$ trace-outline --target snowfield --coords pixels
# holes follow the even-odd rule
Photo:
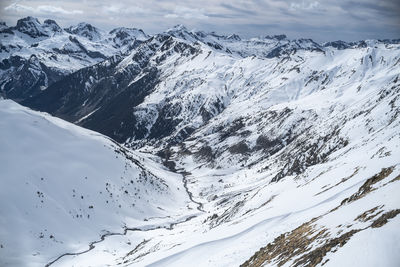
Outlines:
[[[128,226],[146,229],[159,225],[163,227],[169,223],[177,221],[188,214],[186,205],[192,206],[185,192],[180,176],[169,172],[152,161],[151,157],[145,157],[126,150],[106,137],[45,114],[31,111],[9,100],[0,100],[0,147],[1,177],[2,185],[0,191],[1,201],[0,208],[1,228],[0,233],[1,247],[0,266],[42,266],[63,253],[86,250],[90,242],[98,240],[105,233],[122,233]],[[152,217],[161,217],[156,223],[144,222]]]

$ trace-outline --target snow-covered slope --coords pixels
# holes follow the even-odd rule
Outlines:
[[[347,90],[352,93],[358,87],[363,88],[374,82],[380,87],[390,87],[398,72],[400,45],[395,42],[370,40],[364,41],[362,46],[355,44],[347,44],[346,48],[327,45],[319,45],[311,40],[289,40],[282,36],[266,37],[262,39],[243,40],[239,38],[219,36],[213,33],[189,32],[182,25],[152,37],[142,43],[126,55],[110,58],[100,63],[80,70],[64,78],[36,96],[22,103],[37,110],[43,110],[86,127],[103,133],[119,141],[138,147],[151,143],[159,147],[159,143],[180,142],[222,112],[225,119],[227,114],[233,113],[229,120],[239,119],[242,113],[264,111],[273,105],[300,99],[321,91],[334,101]],[[374,80],[385,75],[387,79]],[[252,50],[256,54],[248,54]],[[365,90],[359,89],[361,94]]]
[[[398,256],[400,199],[397,193],[400,188],[400,152],[399,89],[396,85],[382,89],[372,84],[362,92],[348,93],[330,102],[332,95],[320,93],[292,101],[275,105],[256,115],[252,113],[241,123],[233,123],[219,130],[207,131],[208,125],[181,144],[169,148],[164,154],[169,159],[165,163],[174,171],[183,175],[185,184],[191,194],[192,201],[199,204],[201,213],[187,222],[179,223],[171,229],[158,229],[145,232],[129,232],[124,236],[107,237],[92,250],[75,257],[66,256],[55,262],[55,266],[87,265],[100,266],[105,264],[128,266],[240,266],[302,266],[306,265],[317,266],[397,266],[400,260]],[[221,120],[229,121],[229,116],[223,116],[224,111],[210,122]],[[246,141],[248,148],[233,145]],[[252,139],[260,147],[256,148],[251,146]],[[297,162],[296,167],[288,168],[292,162]],[[132,240],[137,240],[134,244],[124,246]]]
[[[157,227],[169,227],[170,223],[185,219],[182,214],[188,215],[186,204],[190,204],[179,175],[169,172],[147,157],[129,151],[100,134],[86,130],[46,114],[34,112],[9,100],[0,100],[0,158],[1,180],[0,194],[1,198],[0,209],[0,266],[41,266],[52,261],[65,252],[71,252],[89,249],[89,243],[99,240],[108,233],[122,234],[129,228],[138,228],[131,231],[139,231]],[[156,223],[151,221],[151,217],[161,217]]]

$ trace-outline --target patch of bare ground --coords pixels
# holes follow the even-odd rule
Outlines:
[[[267,263],[275,262],[279,267],[295,257],[305,253],[311,249],[310,245],[318,239],[326,238],[328,234],[326,229],[317,229],[313,223],[319,218],[315,218],[298,227],[292,231],[282,234],[276,238],[275,238],[273,242],[262,248],[257,252],[247,261],[241,265],[241,267],[254,266],[261,266]]]
[[[341,203],[341,205],[352,202],[359,199],[363,197],[370,192],[376,190],[371,186],[374,184],[384,179],[390,175],[393,171],[394,170],[394,166],[387,168],[383,168],[380,173],[376,174],[370,178],[366,180],[366,182],[359,188],[358,192],[357,192],[348,198],[345,198]]]
[[[376,189],[372,186],[390,175],[394,171],[394,166],[382,169],[379,173],[366,180],[356,193],[342,201],[340,205],[332,210],[301,225],[292,231],[284,233],[277,237],[270,243],[266,246],[261,248],[249,259],[241,265],[241,267],[258,266],[262,266],[266,264],[274,264],[281,266],[291,261],[290,266],[316,266],[322,262],[322,266],[330,259],[323,260],[328,252],[336,252],[338,248],[343,247],[350,239],[355,234],[369,228],[378,228],[383,226],[391,219],[395,217],[400,213],[400,209],[391,210],[384,213],[382,212],[383,205],[375,207],[362,213],[355,218],[355,221],[365,222],[374,220],[369,226],[359,229],[350,229],[353,224],[338,225],[340,236],[331,238],[327,229],[316,225],[315,222],[324,216],[336,210],[345,204],[353,202],[360,199],[370,192]],[[388,183],[400,180],[399,175]]]
[[[343,199],[340,205],[332,209],[330,212],[332,212],[336,210],[340,207],[348,203],[350,203],[359,199],[360,199],[369,193],[375,190],[376,189],[371,186],[374,184],[384,179],[390,175],[393,171],[395,167],[396,166],[394,166],[387,168],[383,168],[379,173],[366,180],[356,193],[347,198]],[[389,182],[391,182],[397,179],[396,178],[391,181]]]
[[[257,252],[247,261],[241,265],[241,267],[258,266],[262,266],[265,264],[274,263],[278,266],[281,266],[294,259],[295,259],[291,266],[315,266],[320,263],[321,263],[325,255],[333,249],[338,247],[342,247],[351,237],[353,235],[362,230],[358,229],[352,230],[332,239],[328,239],[329,235],[328,229],[320,228],[318,230],[314,223],[317,218],[315,218],[310,221],[302,225],[290,232],[278,236],[273,242],[262,248]],[[313,250],[313,246],[316,243],[321,245]]]
[[[394,218],[400,213],[400,209],[396,209],[384,213],[369,226],[361,229],[353,229],[338,236],[339,237],[329,238],[329,233],[327,229],[318,227],[314,224],[320,217],[315,218],[303,224],[297,228],[291,231],[280,235],[272,242],[258,251],[248,260],[240,266],[243,267],[257,267],[272,263],[281,266],[290,261],[295,260],[289,266],[315,266],[321,263],[328,252],[336,252],[338,248],[343,247],[349,240],[355,234],[369,228],[379,228],[386,224],[388,220]],[[374,213],[383,206],[378,206],[365,212],[357,217],[356,220],[360,220],[367,221],[372,219],[382,212]],[[327,259],[321,264],[323,265],[330,259]]]
[[[400,209],[396,209],[387,212],[383,214],[371,224],[371,227],[374,228],[378,228],[384,225],[388,222],[388,219],[391,219],[395,217],[400,213]]]
[[[348,241],[353,235],[362,230],[356,229],[354,229],[350,231],[345,233],[338,237],[331,239],[327,240],[324,245],[321,246],[302,256],[294,262],[292,266],[315,266],[320,263],[328,252],[332,251],[332,249],[339,247],[341,247],[348,242]]]
[[[368,210],[361,214],[356,217],[355,220],[356,221],[366,222],[372,219],[384,211],[381,210],[379,211],[378,210],[382,208],[383,206],[382,204],[381,206],[377,206],[369,210]]]

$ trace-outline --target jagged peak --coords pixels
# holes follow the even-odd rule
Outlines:
[[[37,18],[31,17],[33,16],[29,16],[18,20],[16,26],[13,28],[18,31],[26,34],[34,38],[46,36],[49,36],[47,32],[43,29],[42,25]]]
[[[239,35],[235,34],[232,34],[228,36],[227,39],[232,40],[240,41],[241,39]]]
[[[341,40],[336,40],[338,41],[334,41],[323,43],[322,45],[325,47],[332,47],[340,50],[345,49],[351,47],[351,44]]]
[[[296,44],[300,46],[301,47],[305,48],[312,47],[316,47],[320,48],[322,46],[311,39],[309,38],[300,38],[295,40],[294,40]]]
[[[111,35],[115,35],[120,38],[125,38],[129,36],[133,36],[137,39],[148,39],[149,37],[142,29],[136,28],[119,27],[114,29],[113,29],[108,33]]]
[[[6,23],[7,22],[1,21],[0,22],[0,31],[6,30],[5,31],[9,28]]]
[[[123,31],[130,32],[135,32],[135,31],[143,33],[145,32],[141,29],[137,28],[134,28],[122,27],[118,27],[113,29],[109,32],[111,34],[117,32]]]
[[[285,34],[280,34],[278,35],[268,35],[263,38],[266,39],[274,39],[280,41],[288,38],[287,37]]]
[[[64,30],[71,34],[75,34],[86,38],[90,40],[97,40],[101,38],[101,34],[99,29],[94,26],[93,26],[90,24],[85,22],[81,22],[76,25],[65,28]]]
[[[55,25],[59,26],[55,20],[49,19],[47,19],[42,23],[50,25]]]
[[[73,31],[85,30],[98,32],[99,30],[95,27],[88,23],[84,22],[81,22],[76,25],[71,26],[67,28],[68,30]]]
[[[51,19],[47,19],[43,22],[43,26],[49,29],[54,32],[62,32],[62,28],[56,23],[57,22]]]
[[[140,41],[144,41],[148,39],[149,39],[149,37],[144,31],[140,29],[134,28],[119,27],[112,30],[107,34],[109,35],[108,39],[113,41],[114,42],[116,47],[128,46],[130,47],[135,46],[135,42],[136,40]]]
[[[40,24],[39,20],[36,18],[31,16],[27,16],[27,17],[22,18],[17,21],[17,27],[19,23],[20,24],[29,22],[32,22],[38,24]]]
[[[191,42],[195,42],[198,41],[198,37],[195,35],[194,31],[189,31],[184,25],[180,24],[178,24],[171,28],[164,33],[170,36]]]
[[[41,24],[38,19],[30,16],[24,18],[22,18],[18,20],[16,25],[15,28],[16,29],[20,31],[25,31],[31,28],[37,29],[41,27]]]
[[[184,31],[188,32],[188,29],[182,24],[178,24],[174,26],[166,31],[167,32],[182,32]]]

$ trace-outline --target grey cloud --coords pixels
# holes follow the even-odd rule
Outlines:
[[[5,7],[4,10],[6,11],[18,13],[25,13],[29,12],[35,14],[61,14],[66,15],[77,14],[81,14],[84,12],[80,10],[66,10],[61,7],[58,7],[50,5],[41,5],[34,7],[29,6],[16,3],[14,3],[10,5]]]
[[[285,33],[291,38],[305,37],[314,39],[318,41],[326,41],[335,39],[352,40],[371,38],[400,38],[399,0],[338,0],[334,1],[324,0],[236,0],[227,2],[223,0],[165,0],[161,1],[151,0],[121,0],[113,2],[102,0],[93,1],[85,0],[18,0],[1,0],[0,5],[0,17],[10,25],[15,24],[16,20],[27,15],[36,16],[40,19],[51,18],[55,19],[63,26],[69,26],[83,20],[106,30],[121,26],[141,28],[148,33],[154,33],[161,32],[179,23],[185,24],[188,28],[225,33],[238,33],[245,37],[251,37],[261,35]]]
[[[306,1],[302,0],[304,1],[291,2],[290,7],[291,9],[298,10],[311,10],[320,8],[320,4],[319,1],[310,0],[312,1]]]
[[[126,15],[148,14],[152,13],[152,11],[150,9],[144,8],[137,6],[131,6],[127,7],[119,4],[115,5],[107,5],[102,7],[102,11],[106,14],[119,15],[123,14]]]
[[[240,14],[254,15],[258,14],[254,11],[243,8],[237,7],[230,4],[222,3],[221,6],[229,10],[236,12]]]
[[[169,13],[164,16],[165,18],[180,19],[178,18],[185,19],[191,19],[204,20],[209,18],[205,13],[205,9],[190,8],[183,6],[177,6],[174,10],[173,12]]]

